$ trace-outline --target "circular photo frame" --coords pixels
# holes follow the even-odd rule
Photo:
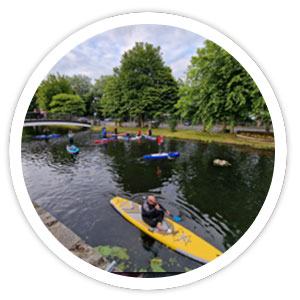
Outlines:
[[[146,13],[132,13],[111,17],[92,24],[73,34],[61,43],[46,56],[33,73],[27,83],[22,93],[15,112],[11,128],[10,143],[10,165],[13,182],[17,197],[25,215],[34,230],[47,247],[63,261],[78,271],[92,278],[111,285],[125,288],[146,290],[172,288],[182,286],[202,279],[222,269],[233,261],[248,248],[261,232],[271,216],[280,195],[285,173],[287,152],[286,145],[286,137],[284,123],[280,108],[273,91],[263,73],[253,60],[237,45],[230,39],[218,31],[200,22],[185,17],[163,13],[144,12]],[[204,37],[214,42],[233,56],[245,69],[254,80],[267,104],[272,120],[275,144],[275,153],[273,177],[268,193],[259,213],[250,227],[237,242],[217,258],[206,264],[191,271],[173,276],[156,278],[135,278],[117,275],[97,268],[74,255],[59,242],[45,226],[36,212],[29,195],[26,187],[23,174],[21,152],[21,140],[24,121],[30,102],[38,86],[57,62],[78,45],[95,36],[113,29],[133,25],[162,25],[176,27]]]

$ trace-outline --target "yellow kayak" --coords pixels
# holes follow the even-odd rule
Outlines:
[[[126,199],[118,197],[114,197],[110,202],[113,207],[126,219],[142,231],[172,249],[186,256],[202,263],[206,263],[216,258],[223,253],[198,236],[169,218],[165,217],[162,223],[163,231],[155,232],[153,230],[148,224],[143,221],[141,213],[141,205]]]

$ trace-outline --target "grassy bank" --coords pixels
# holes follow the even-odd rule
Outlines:
[[[176,132],[172,132],[168,129],[162,128],[158,128],[156,129],[152,129],[152,135],[155,136],[163,135],[165,137],[182,139],[189,140],[196,140],[210,143],[211,142],[221,143],[225,144],[244,145],[260,149],[267,149],[274,150],[275,148],[274,143],[262,142],[251,141],[245,140],[239,138],[234,134],[224,133],[220,133],[204,132],[197,130],[177,130]],[[147,128],[127,127],[118,127],[118,133],[125,132],[129,132],[132,134],[137,134],[138,130],[141,130],[146,135],[148,131]],[[102,126],[91,127],[93,131],[101,131]],[[113,126],[106,126],[107,130],[113,132]]]

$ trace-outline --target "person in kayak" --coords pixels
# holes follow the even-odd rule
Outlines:
[[[142,217],[145,222],[149,225],[154,228],[156,228],[160,231],[163,231],[163,227],[162,229],[161,224],[164,218],[165,213],[170,216],[170,212],[163,207],[162,205],[157,203],[155,197],[150,195],[144,202],[142,206]]]
[[[163,144],[164,140],[163,142],[163,137],[161,134],[158,139],[158,143],[159,153],[162,153],[163,151]]]
[[[47,135],[49,135],[49,130],[46,126],[43,130],[43,135],[49,136]]]
[[[139,130],[137,135],[138,137],[142,135],[142,134],[141,130]]]
[[[74,138],[73,140],[74,134],[72,131],[73,130],[69,130],[68,132],[69,144],[71,147],[74,143]]]

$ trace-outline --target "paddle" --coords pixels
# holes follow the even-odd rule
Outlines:
[[[182,219],[178,216],[175,216],[170,213],[170,215],[168,216],[172,217],[175,222],[180,222],[181,220]],[[157,203],[164,212],[167,210],[163,207],[158,203]],[[145,201],[147,197],[145,196],[143,196],[143,198]]]
[[[178,216],[173,216],[171,213],[170,215],[173,219],[174,221],[179,222],[181,221],[181,218]]]

